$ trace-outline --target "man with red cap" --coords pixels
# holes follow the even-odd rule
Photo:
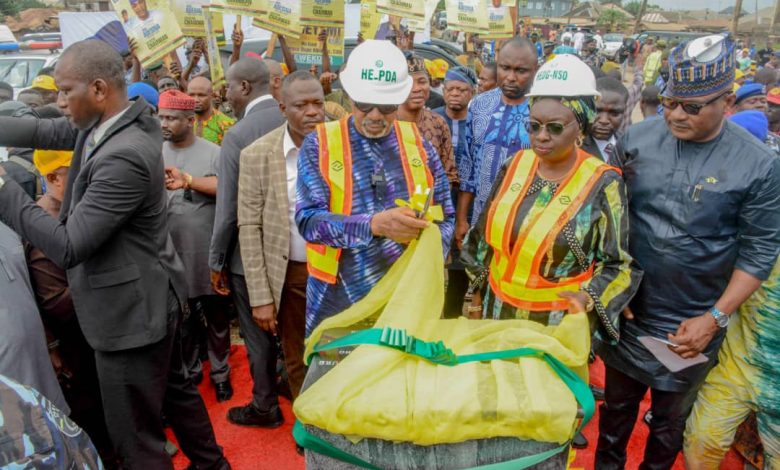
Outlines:
[[[185,365],[192,376],[202,375],[202,368],[197,353],[198,338],[203,316],[207,316],[208,354],[211,365],[210,376],[216,390],[217,401],[226,401],[232,397],[233,391],[229,381],[229,370],[228,359],[230,346],[229,321],[227,314],[211,286],[208,264],[209,245],[214,223],[217,185],[217,165],[220,147],[194,134],[195,111],[195,99],[178,90],[170,90],[161,94],[158,109],[164,142],[162,150],[165,165],[166,187],[169,191],[168,208],[169,229],[176,249],[185,266],[190,314],[184,322],[182,330],[182,345]]]

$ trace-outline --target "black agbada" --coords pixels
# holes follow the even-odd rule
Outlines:
[[[600,343],[598,351],[606,364],[655,389],[673,392],[685,391],[700,381],[715,362],[723,334],[718,334],[704,351],[710,361],[672,374],[636,338],[647,335],[666,339],[668,333],[675,333],[682,321],[701,315],[714,305],[724,291],[735,267],[763,280],[767,278],[777,257],[780,244],[780,161],[762,142],[727,120],[719,136],[706,143],[685,142],[674,138],[663,119],[642,122],[629,128],[624,138],[625,151],[624,178],[628,189],[630,222],[629,251],[645,271],[639,291],[630,304],[635,320],[622,320],[619,344]]]

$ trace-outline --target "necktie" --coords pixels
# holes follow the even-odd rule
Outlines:
[[[94,139],[94,129],[86,139],[82,155],[82,166],[85,164],[92,151],[94,150],[96,143]]]
[[[604,149],[603,153],[604,161],[609,164],[612,164],[612,162],[614,158],[614,147],[612,143],[608,143]]]

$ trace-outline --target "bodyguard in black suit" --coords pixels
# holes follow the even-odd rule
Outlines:
[[[230,469],[216,441],[203,401],[184,371],[178,335],[182,304],[187,298],[182,265],[173,248],[168,230],[160,127],[143,99],[128,102],[121,56],[103,41],[89,40],[73,44],[61,56],[54,75],[60,90],[58,105],[65,110],[69,118],[32,120],[0,119],[0,145],[50,149],[74,149],[74,156],[59,221],[37,206],[14,182],[0,181],[0,217],[17,232],[66,270],[79,323],[89,344],[94,348],[109,435],[126,468],[147,470],[172,468],[171,458],[164,452],[165,436],[160,417],[163,409],[171,422],[182,449],[196,469]]]
[[[281,425],[283,421],[276,390],[276,350],[274,338],[254,322],[250,305],[238,240],[237,211],[238,181],[241,151],[259,138],[282,125],[284,118],[279,109],[279,104],[269,93],[270,72],[266,64],[254,58],[245,58],[234,63],[227,72],[227,98],[240,120],[227,131],[221,146],[215,220],[211,243],[209,264],[212,271],[212,285],[215,291],[222,295],[232,294],[237,311],[241,331],[245,341],[253,380],[252,401],[245,406],[229,409],[228,419],[235,424],[272,428]]]

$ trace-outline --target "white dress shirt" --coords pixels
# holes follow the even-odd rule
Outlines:
[[[286,166],[287,185],[289,206],[290,242],[290,248],[289,259],[293,261],[302,262],[306,262],[306,242],[300,234],[295,221],[298,165],[298,159],[299,149],[292,140],[288,128],[286,128],[283,143],[283,151],[285,156]]]

